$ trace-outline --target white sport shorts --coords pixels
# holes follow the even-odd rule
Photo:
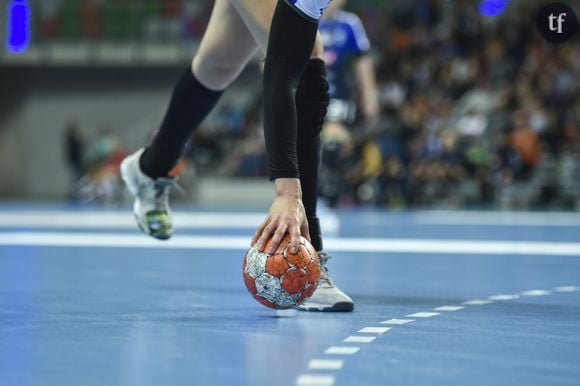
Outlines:
[[[294,8],[301,14],[311,20],[318,21],[321,17],[324,10],[332,0],[286,0],[286,2]]]

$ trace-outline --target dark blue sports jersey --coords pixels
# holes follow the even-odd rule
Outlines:
[[[349,100],[352,93],[348,84],[347,79],[348,65],[353,56],[358,56],[368,51],[370,47],[369,41],[361,21],[357,15],[345,11],[341,11],[331,20],[324,19],[320,21],[319,28],[325,48],[325,60],[327,67],[331,98]]]

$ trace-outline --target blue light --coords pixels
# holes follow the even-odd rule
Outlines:
[[[501,14],[510,1],[508,0],[483,0],[480,4],[479,8],[480,12],[483,16],[495,16]]]
[[[8,11],[7,34],[6,45],[9,52],[16,53],[21,53],[26,51],[29,45],[30,33],[30,26],[29,22],[30,18],[30,6],[26,0],[12,0],[8,6]]]

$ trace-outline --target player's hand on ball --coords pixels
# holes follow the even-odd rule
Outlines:
[[[252,239],[252,245],[256,245],[259,251],[263,251],[267,253],[273,253],[277,249],[285,234],[288,233],[291,238],[290,252],[295,254],[300,243],[300,235],[310,241],[309,229],[304,207],[301,198],[301,189],[299,180],[291,178],[280,178],[275,181],[276,191],[276,196],[267,217],[259,226]],[[268,250],[264,251],[266,244],[269,239],[273,239],[268,244]]]

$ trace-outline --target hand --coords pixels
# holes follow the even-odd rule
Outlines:
[[[258,251],[263,251],[267,241],[272,237],[272,241],[269,243],[267,253],[274,253],[278,247],[284,235],[288,233],[291,239],[290,248],[290,253],[297,253],[301,235],[310,241],[309,229],[304,207],[301,199],[302,195],[299,179],[290,178],[280,178],[275,181],[276,195],[268,215],[258,228],[252,239],[252,245],[257,244]]]

